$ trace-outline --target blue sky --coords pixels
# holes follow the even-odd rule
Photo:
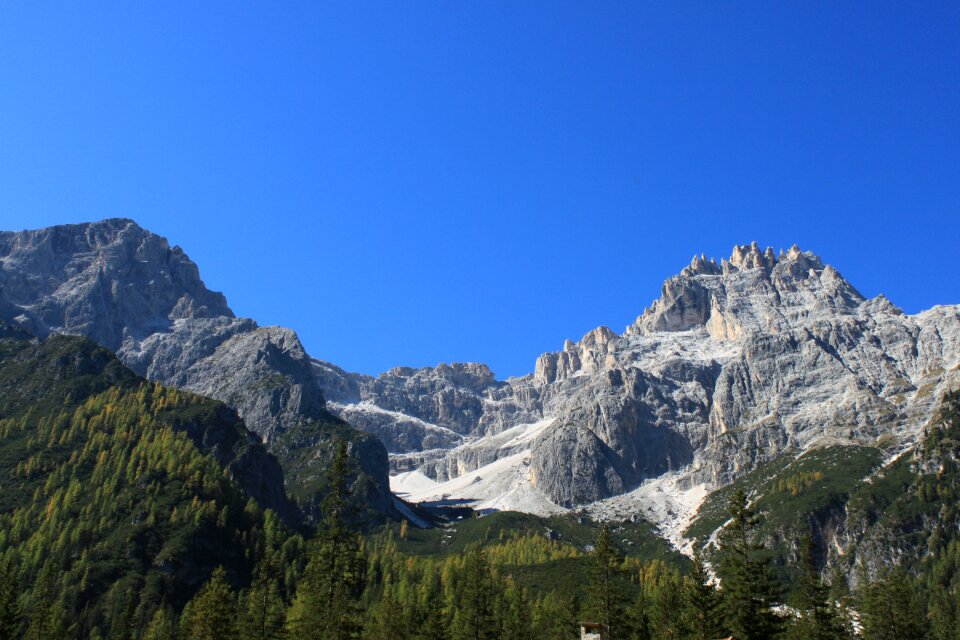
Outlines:
[[[814,249],[867,295],[883,293],[910,312],[960,300],[957,255],[960,233],[960,2],[727,3],[459,2],[0,3],[0,229],[21,229],[119,216],[130,217],[186,249],[210,287],[224,291],[236,313],[297,330],[311,354],[363,373],[456,360],[486,360],[501,377],[532,371],[536,356],[603,323],[621,332],[659,293],[660,284],[698,253],[725,258],[735,242]]]

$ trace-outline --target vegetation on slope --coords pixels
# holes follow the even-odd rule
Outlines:
[[[868,577],[856,594],[839,594],[860,612],[864,638],[954,639],[960,627],[960,513],[960,394],[949,394],[916,453],[880,470],[881,452],[867,447],[832,447],[811,451],[794,461],[777,460],[710,498],[690,531],[704,537],[727,521],[711,560],[723,582],[714,584],[703,561],[683,561],[643,523],[601,526],[573,515],[549,518],[501,512],[426,531],[392,523],[362,537],[357,530],[356,491],[364,489],[341,441],[324,476],[319,528],[291,534],[272,511],[263,509],[233,478],[233,464],[252,444],[237,417],[221,404],[140,380],[110,354],[84,339],[57,337],[38,342],[0,331],[0,638],[132,640],[242,638],[421,640],[569,639],[576,636],[578,619],[603,622],[612,640],[714,638],[733,633],[740,638],[851,638],[847,609],[832,602],[819,572],[815,544],[800,540],[839,508],[848,512],[846,527],[859,526],[856,552],[893,542],[888,560],[900,568],[854,566]],[[801,549],[795,572],[778,571],[786,550]]]
[[[287,537],[277,516],[244,494],[213,456],[216,448],[247,446],[246,434],[235,420],[222,420],[222,404],[140,380],[118,362],[113,355],[85,339],[56,336],[40,342],[21,339],[0,339],[0,562],[19,592],[25,627],[39,637],[83,637],[121,633],[110,630],[119,626],[139,634],[159,606],[181,607],[217,565],[223,565],[234,582],[247,581],[254,563],[270,545],[279,546]],[[196,446],[206,442],[211,450],[207,455]]]

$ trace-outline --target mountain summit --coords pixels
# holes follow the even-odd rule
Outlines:
[[[323,388],[351,391],[331,394],[330,409],[362,428],[380,436],[390,448],[395,487],[415,500],[462,499],[481,507],[549,513],[580,507],[627,516],[642,511],[661,526],[674,529],[697,508],[704,495],[777,458],[832,444],[883,445],[890,456],[916,440],[942,394],[960,382],[960,307],[939,307],[909,316],[882,296],[868,299],[816,255],[795,247],[779,252],[753,244],[734,247],[730,258],[718,262],[699,256],[662,286],[662,295],[620,335],[605,327],[594,329],[577,342],[567,341],[561,351],[540,355],[531,375],[500,382],[487,375],[456,379],[448,370],[488,372],[484,365],[444,365],[435,369],[396,369],[375,379],[347,374],[326,363],[315,363]]]
[[[308,356],[294,331],[235,317],[221,294],[208,290],[184,252],[125,218],[32,231],[0,233],[0,318],[41,337],[51,332],[86,335],[115,351],[125,364],[146,377],[221,400],[232,406],[284,464],[289,490],[312,510],[332,441],[346,436],[361,473],[356,484],[366,505],[381,515],[396,513],[386,484],[389,464],[394,489],[414,501],[459,500],[479,508],[512,509],[545,515],[583,507],[600,514],[646,515],[674,538],[710,490],[725,486],[772,461],[823,447],[857,444],[890,459],[917,440],[942,394],[960,383],[960,308],[946,305],[908,316],[883,296],[868,299],[816,255],[795,246],[780,252],[754,244],[735,246],[729,258],[718,262],[701,255],[663,284],[662,293],[621,335],[604,326],[539,357],[527,376],[499,381],[483,363],[457,363],[417,369],[397,367],[375,378],[352,373]]]
[[[223,401],[238,411],[246,424],[283,462],[291,492],[309,506],[313,489],[322,486],[324,462],[332,455],[332,441],[346,436],[364,481],[366,505],[380,515],[394,513],[388,488],[386,451],[376,439],[355,431],[328,412],[310,360],[295,331],[282,327],[259,327],[254,320],[235,317],[222,294],[206,289],[197,267],[180,248],[128,219],[110,219],[92,223],[57,226],[38,230],[0,233],[0,318],[41,337],[54,333],[86,336],[117,353],[124,364],[149,379]]]

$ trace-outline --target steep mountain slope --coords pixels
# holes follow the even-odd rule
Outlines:
[[[0,317],[42,337],[54,333],[85,335],[115,352],[126,365],[147,378],[221,400],[233,408],[284,463],[291,492],[309,505],[315,489],[323,486],[323,472],[333,439],[345,437],[351,441],[351,453],[364,471],[364,503],[380,516],[394,512],[388,488],[386,452],[376,439],[356,431],[326,411],[323,395],[313,374],[313,366],[296,334],[287,328],[257,326],[253,320],[235,317],[222,294],[205,289],[197,268],[180,249],[124,218],[87,224],[58,226],[42,230],[0,233]]]
[[[896,564],[926,575],[931,580],[954,581],[955,568],[943,573],[932,568],[936,561],[958,562],[958,529],[957,500],[960,481],[958,470],[958,444],[960,440],[960,390],[944,394],[937,410],[914,442],[903,448],[885,449],[850,445],[835,445],[810,449],[798,457],[787,454],[767,463],[708,496],[685,533],[694,546],[708,549],[727,520],[726,503],[735,488],[744,490],[761,519],[760,541],[773,552],[788,584],[792,578],[799,559],[801,538],[809,534],[815,543],[818,563],[831,566],[834,573],[846,576],[853,586]]]
[[[390,448],[396,488],[416,500],[467,500],[481,507],[521,509],[545,514],[588,505],[595,514],[647,514],[677,540],[706,494],[787,454],[791,460],[811,448],[830,444],[875,447],[879,439],[889,455],[916,440],[944,392],[960,384],[960,307],[938,307],[909,317],[882,296],[868,300],[821,258],[795,247],[778,255],[755,244],[735,247],[730,258],[719,263],[700,257],[664,283],[662,294],[621,336],[602,326],[558,352],[541,355],[532,375],[498,382],[483,365],[444,365],[435,369],[396,369],[376,379],[347,373],[323,362],[314,364],[322,388],[338,401],[330,409],[384,438]]]
[[[28,620],[38,616],[48,627],[45,637],[106,637],[108,619],[132,629],[142,629],[158,605],[182,606],[217,565],[226,565],[234,582],[246,581],[266,545],[280,545],[287,535],[275,514],[263,511],[249,494],[295,518],[296,507],[283,496],[280,466],[229,408],[218,402],[151,383],[136,376],[109,351],[82,337],[54,336],[40,341],[0,324],[0,546],[0,559],[16,568],[17,592]]]

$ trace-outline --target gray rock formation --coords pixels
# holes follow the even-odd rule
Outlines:
[[[379,513],[392,513],[392,499],[387,488],[387,454],[373,438],[352,431],[327,412],[312,362],[293,330],[276,327],[260,327],[252,320],[235,317],[222,294],[207,290],[200,278],[198,268],[180,249],[126,219],[113,219],[95,223],[59,226],[33,231],[0,233],[0,313],[2,317],[40,337],[52,333],[85,335],[114,351],[126,365],[147,378],[221,400],[238,411],[248,427],[283,459],[291,450],[321,446],[336,434],[350,437],[362,471],[373,479],[374,490],[366,497]],[[288,469],[287,481],[296,484]]]
[[[449,375],[450,367],[416,370],[396,369],[376,379],[343,373],[321,382],[354,389],[333,409],[374,433],[389,434],[394,471],[416,470],[441,483],[436,492],[465,499],[475,490],[480,504],[519,508],[527,504],[582,505],[629,491],[641,483],[669,472],[680,475],[675,486],[721,486],[777,456],[828,441],[873,444],[882,435],[904,442],[912,440],[931,415],[942,392],[960,382],[960,308],[951,305],[908,316],[882,296],[867,300],[832,267],[796,247],[778,255],[755,244],[735,247],[730,258],[719,263],[699,256],[663,285],[662,295],[621,336],[602,326],[557,352],[541,355],[531,375],[498,383],[481,365],[454,365],[453,369],[484,373],[463,378]],[[522,476],[547,502],[529,502],[529,491],[518,492],[526,503],[497,498],[482,491],[515,491],[489,479],[504,469],[490,464],[509,459],[522,466]],[[414,419],[462,435],[462,439],[400,438]],[[465,488],[450,481],[470,473],[483,480]],[[376,418],[356,420],[361,411]]]
[[[799,452],[823,442],[873,444],[881,437],[906,446],[928,421],[942,392],[960,383],[960,309],[945,305],[909,317],[883,296],[867,300],[832,267],[796,247],[778,255],[755,244],[735,247],[729,259],[718,262],[699,256],[663,285],[661,296],[620,336],[604,326],[537,359],[532,374],[499,382],[486,365],[472,363],[393,369],[377,377],[349,373],[332,364],[309,358],[294,332],[234,317],[222,295],[206,290],[195,266],[180,250],[126,219],[0,235],[0,317],[39,335],[56,332],[86,335],[115,351],[128,366],[149,378],[224,400],[284,462],[288,482],[304,491],[323,485],[322,468],[334,437],[347,437],[371,487],[364,499],[382,513],[390,512],[386,451],[377,439],[359,435],[327,410],[384,441],[394,472],[419,471],[418,486],[437,481],[436,496],[473,499],[486,506],[550,512],[622,496],[665,478],[675,493],[687,487],[719,487],[784,453]],[[675,494],[673,506],[686,504]]]

